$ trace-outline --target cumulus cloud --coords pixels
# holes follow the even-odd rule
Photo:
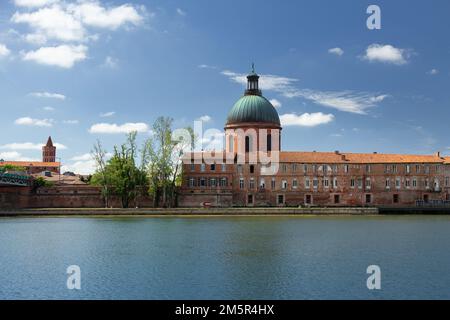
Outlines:
[[[39,159],[31,158],[23,156],[21,153],[14,151],[11,151],[7,152],[0,152],[0,159],[2,159],[8,161],[31,161],[29,162],[36,161],[42,161]]]
[[[62,171],[64,172],[68,171],[73,172],[77,174],[87,175],[95,173],[96,169],[96,163],[89,152],[81,155],[75,156],[71,158],[69,163],[62,166]],[[108,153],[104,156],[108,159],[112,157],[112,153]]]
[[[15,150],[41,150],[45,143],[36,143],[26,142],[24,143],[13,143],[5,144],[0,146],[0,149]],[[68,148],[64,145],[59,143],[53,143],[53,145],[59,149],[64,150]]]
[[[55,5],[55,6],[42,8],[36,11],[23,13],[17,12],[12,16],[11,21],[15,23],[21,23],[28,24],[33,31],[28,39],[31,42],[36,42],[36,38],[41,43],[45,43],[49,39],[64,41],[84,41],[86,37],[86,31],[81,22],[70,13],[65,10],[59,5]]]
[[[99,123],[91,126],[89,130],[90,133],[111,134],[118,134],[129,133],[134,131],[139,132],[149,132],[150,130],[149,126],[144,123],[126,123],[121,125],[106,123]]]
[[[278,109],[281,108],[282,104],[281,102],[276,99],[272,99],[270,100],[269,100],[272,105],[276,108]]]
[[[319,112],[317,113],[306,113],[299,115],[294,113],[284,114],[280,116],[281,124],[284,126],[295,126],[312,127],[332,122],[334,119],[334,114],[326,114]]]
[[[41,7],[59,2],[59,0],[14,0],[14,4],[17,6],[22,7],[32,8]]]
[[[83,2],[72,5],[69,5],[68,10],[70,12],[85,25],[100,28],[104,28],[112,30],[115,30],[124,25],[132,25],[137,26],[141,24],[144,18],[135,7],[129,4],[126,4],[110,8],[103,7],[98,1],[94,1],[90,2]]]
[[[366,114],[368,109],[383,101],[389,95],[383,94],[375,94],[364,92],[355,92],[350,90],[342,91],[324,91],[308,89],[299,89],[296,85],[297,79],[273,75],[261,75],[260,82],[260,87],[264,90],[274,91],[282,95],[287,98],[302,98],[323,106],[334,108],[340,111],[361,114]],[[230,71],[222,71],[221,73],[226,76],[231,80],[244,86],[247,82],[246,75],[237,73]]]
[[[42,92],[34,92],[29,94],[31,96],[39,98],[48,98],[52,99],[65,100],[66,98],[66,96],[62,94],[58,93]]]
[[[46,111],[54,111],[55,109],[55,108],[48,106],[43,107],[43,110]]]
[[[6,45],[0,43],[0,57],[5,57],[9,55],[10,54],[10,50],[6,47]]]
[[[439,72],[439,70],[434,68],[429,71],[428,72],[429,75],[437,75]]]
[[[343,49],[342,49],[338,47],[334,48],[332,48],[328,50],[328,53],[337,55],[338,56],[342,56],[344,53]]]
[[[212,118],[208,115],[204,115],[200,117],[196,120],[201,121],[207,123],[212,121]]]
[[[20,125],[32,126],[45,127],[52,127],[53,125],[54,120],[52,119],[34,119],[30,117],[23,117],[15,120],[15,124]]]
[[[372,62],[378,62],[389,63],[397,65],[403,65],[407,63],[407,50],[403,49],[397,48],[391,45],[373,44],[366,49],[366,52],[362,59]]]
[[[30,51],[23,54],[23,60],[28,61],[34,61],[40,64],[47,65],[55,66],[68,69],[72,68],[76,62],[82,61],[87,58],[87,54],[88,48],[83,45],[73,46],[75,45],[61,45],[56,47],[42,47],[34,51]]]

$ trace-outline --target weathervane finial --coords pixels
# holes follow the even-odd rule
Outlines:
[[[253,61],[252,64],[252,73],[255,73],[255,65]]]

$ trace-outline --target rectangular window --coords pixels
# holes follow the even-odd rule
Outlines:
[[[247,203],[250,205],[254,204],[253,203],[253,195],[248,195],[248,199]]]
[[[323,174],[326,175],[328,174],[328,165],[323,165],[322,170],[323,170]]]
[[[335,204],[339,204],[340,202],[340,195],[334,195],[334,202]]]
[[[287,189],[288,184],[287,181],[288,180],[282,180],[281,187],[283,189]]]
[[[421,169],[420,171],[420,165],[416,165],[416,173],[420,173]]]
[[[226,164],[222,164],[221,166],[221,170],[222,172],[226,172]]]
[[[347,173],[349,172],[349,165],[344,165],[344,172]]]
[[[240,177],[239,184],[240,189],[244,189],[245,184],[244,186],[244,180],[245,179],[241,178]]]
[[[406,188],[410,188],[410,179],[406,179],[405,182],[405,186]]]
[[[385,182],[385,185],[386,189],[390,189],[390,180],[388,177]]]
[[[307,178],[305,180],[305,188],[308,189],[310,188],[310,180],[311,179]]]
[[[308,171],[308,165],[304,164],[303,169],[304,173],[307,173]]]
[[[195,171],[195,164],[193,163],[191,163],[190,168],[191,171]]]
[[[425,169],[425,173],[428,174],[430,173],[430,169],[429,165],[426,165],[424,169]]]
[[[249,168],[249,170],[250,174],[254,174],[255,168],[255,166],[254,165],[250,165]]]
[[[366,165],[366,173],[370,173],[371,171],[371,165]]]
[[[411,171],[411,167],[408,163],[405,167],[405,170],[408,175]]]
[[[292,171],[295,172],[297,171],[297,164],[293,164],[292,167]]]
[[[366,204],[370,204],[372,202],[372,198],[371,194],[366,194],[365,200]]]
[[[417,186],[417,180],[415,177],[412,182],[413,187],[416,188]]]
[[[313,188],[316,189],[318,188],[319,182],[317,178],[314,178],[313,181]]]
[[[361,178],[358,178],[357,183],[358,189],[362,189],[363,185],[362,180]]]
[[[250,189],[254,189],[255,187],[255,185],[254,178],[251,178],[249,183],[249,187]]]
[[[397,204],[398,202],[399,204],[399,194],[394,194],[393,197],[393,203]]]
[[[353,188],[355,187],[355,179],[352,178],[350,181],[350,187]]]
[[[333,186],[334,188],[338,188],[338,178],[335,177],[333,180]]]
[[[338,165],[333,165],[333,171],[334,173],[338,173]]]
[[[227,187],[227,177],[226,179],[225,177],[221,179],[220,182],[220,186],[223,187]]]
[[[210,186],[212,187],[216,187],[217,185],[217,180],[215,178],[211,178],[210,181]]]
[[[284,195],[278,195],[277,200],[278,205],[283,205],[284,203]]]
[[[396,178],[396,182],[395,185],[397,189],[400,189],[401,187],[401,179],[400,178]]]
[[[287,172],[287,166],[288,165],[284,164],[282,166],[282,172],[285,173]]]
[[[393,173],[397,173],[398,171],[397,165],[392,165],[392,171]]]
[[[189,178],[189,187],[191,187],[191,188],[195,186],[195,179],[193,178]]]
[[[450,186],[450,177],[446,177],[445,180],[445,186],[448,187]]]
[[[238,164],[237,169],[238,173],[241,174],[242,174],[243,170],[242,169],[242,165],[240,164]]]
[[[274,190],[275,190],[276,186],[276,182],[275,178],[272,178],[271,183],[271,189]]]
[[[366,189],[369,189],[367,190],[371,189],[371,178],[366,178]]]
[[[310,195],[306,195],[305,198],[305,204],[312,204],[312,196]]]
[[[205,178],[201,178],[200,181],[200,186],[202,187],[206,187],[206,179]]]
[[[429,189],[430,184],[429,183],[429,179],[427,179],[429,178],[425,179],[425,188],[428,189]]]
[[[206,166],[203,162],[201,165],[201,172],[205,172],[206,168]]]
[[[298,187],[298,183],[297,179],[293,179],[292,185],[294,189],[297,189]]]
[[[216,165],[215,164],[211,164],[210,169],[211,171],[215,171],[216,169]]]
[[[323,184],[325,188],[328,188],[329,186],[329,180],[330,179],[326,178],[323,180]]]

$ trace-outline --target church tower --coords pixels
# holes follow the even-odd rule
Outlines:
[[[56,148],[53,144],[51,137],[49,136],[48,140],[45,146],[42,147],[43,162],[56,162]]]

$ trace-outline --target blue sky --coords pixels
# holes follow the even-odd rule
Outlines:
[[[124,132],[137,128],[140,141],[148,137],[151,124],[160,115],[173,117],[176,126],[183,127],[202,117],[205,128],[223,129],[227,113],[243,92],[242,79],[254,61],[261,78],[263,93],[268,99],[275,99],[284,126],[282,148],[286,150],[406,153],[430,154],[439,151],[449,153],[448,120],[450,116],[450,42],[447,37],[450,27],[450,1],[316,1],[217,1],[211,0],[177,1],[87,0],[83,1],[43,0],[7,0],[0,3],[0,87],[2,118],[0,142],[0,156],[6,160],[40,159],[40,146],[50,134],[59,147],[58,154],[68,170],[87,172],[93,168],[87,155],[98,138],[108,149],[124,140]],[[381,31],[366,28],[367,8],[371,3],[381,7]]]

